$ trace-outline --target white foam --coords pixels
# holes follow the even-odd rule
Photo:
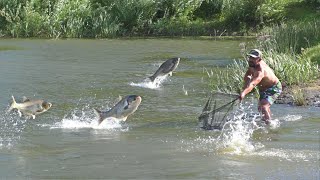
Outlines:
[[[289,161],[311,161],[315,159],[313,158],[317,156],[317,151],[301,150],[287,150],[279,149],[271,148],[273,149],[258,151],[253,153],[250,155],[257,156],[271,158],[278,158]]]
[[[148,78],[139,83],[135,83],[133,82],[129,83],[129,85],[139,87],[153,89],[157,89],[161,88],[162,83],[166,80],[167,76],[167,75],[163,76],[160,76],[156,78],[153,82]]]
[[[259,116],[251,115],[247,115],[252,113],[252,105],[245,106],[241,106],[230,115],[230,120],[225,125],[216,141],[217,151],[222,153],[235,154],[239,154],[250,153],[255,151],[264,147],[264,145],[260,143],[254,143],[251,139],[254,131],[265,127],[259,125],[256,121],[261,118]]]
[[[273,119],[270,121],[269,128],[271,129],[275,129],[279,128],[281,123],[280,122],[278,119]]]
[[[229,121],[226,123],[221,131],[211,131],[205,133],[212,133],[210,136],[202,137],[192,140],[183,140],[181,143],[185,146],[181,149],[188,152],[193,151],[201,151],[217,153],[236,155],[249,154],[263,148],[264,146],[262,143],[253,141],[252,138],[254,132],[259,129],[266,129],[264,124],[259,124],[260,120],[260,116],[252,110],[252,105],[242,106],[234,109],[236,110],[229,115]]]
[[[183,84],[182,90],[185,96],[186,95],[187,96],[188,95],[188,91],[186,90],[184,85]]]
[[[52,129],[56,128],[67,129],[80,129],[84,128],[101,129],[111,129],[122,128],[121,122],[123,120],[110,117],[111,118],[107,118],[99,124],[98,123],[98,119],[95,118],[91,119],[87,119],[85,120],[77,118],[69,119],[62,119],[62,121],[60,122],[55,123],[54,125],[50,125],[51,130]]]
[[[281,120],[286,121],[298,121],[302,119],[302,116],[300,115],[287,115],[283,117],[282,116]]]
[[[26,126],[27,122],[26,124],[27,120],[24,118],[19,118],[17,114],[13,113],[14,114],[7,114],[5,113],[0,116],[0,124],[1,122],[0,131],[0,149],[10,149],[16,145],[19,141],[21,137],[23,131]]]
[[[99,129],[111,129],[122,128],[121,122],[124,120],[120,119],[119,119],[111,117],[107,118],[104,120],[99,124],[98,123],[98,119],[91,109],[92,108],[86,108],[88,109],[78,110],[74,110],[69,116],[65,116],[60,122],[56,122],[55,124],[43,124],[39,126],[51,127],[49,128],[52,129],[57,129],[55,128],[64,129],[80,129],[84,128]]]

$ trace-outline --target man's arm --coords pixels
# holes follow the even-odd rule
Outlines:
[[[247,86],[245,87],[240,95],[239,99],[242,100],[248,93],[252,91],[252,89],[260,83],[263,77],[264,76],[262,71],[256,71],[256,73],[254,75],[253,80],[252,78],[251,82],[247,83]]]
[[[244,90],[247,86],[248,87],[249,84],[253,76],[254,72],[254,69],[253,71],[250,67],[245,74],[243,79],[244,81],[243,88]]]

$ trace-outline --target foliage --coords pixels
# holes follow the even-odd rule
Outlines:
[[[306,83],[318,78],[319,74],[318,66],[309,59],[299,55],[293,54],[283,53],[279,53],[269,48],[268,51],[264,50],[263,54],[263,58],[266,63],[273,69],[276,75],[280,80],[281,82],[285,82],[287,85],[293,85]],[[219,90],[224,92],[228,92],[235,93],[240,91],[242,87],[243,77],[248,67],[246,61],[235,61],[226,68],[221,70],[221,69],[212,70],[208,73],[209,81],[209,87],[213,90]]]
[[[302,88],[295,88],[292,90],[292,94],[293,100],[295,105],[300,106],[305,106],[307,103],[304,92],[300,89]]]
[[[203,1],[201,4],[194,12],[195,17],[208,20],[217,16],[221,13],[222,10],[223,0],[205,0],[207,1]]]
[[[206,71],[209,79],[209,88],[213,90],[213,91],[217,91],[229,93],[239,93],[241,90],[243,86],[243,78],[245,74],[248,65],[246,61],[235,61],[231,64],[224,68],[219,67],[209,70],[211,71]]]
[[[303,49],[319,44],[320,40],[320,20],[315,20],[308,22],[302,22],[298,23],[294,22],[284,24],[276,25],[268,29],[264,29],[264,33],[270,36],[269,41],[260,41],[259,47],[272,49],[278,52],[289,53],[300,53],[302,48]]]
[[[263,1],[261,0],[224,0],[223,3],[222,7],[223,11],[222,10],[222,15],[225,19],[226,27],[238,31],[244,31],[248,29],[250,27],[255,27],[259,25],[260,17],[258,13],[258,8],[262,5]]]
[[[151,31],[152,35],[159,36],[200,36],[204,34],[212,35],[216,35],[223,31],[219,31],[217,23],[213,22],[206,22],[200,19],[195,20],[191,21],[187,19],[181,19],[179,20],[162,20],[157,22],[150,26]]]
[[[319,45],[309,48],[308,48],[303,51],[302,50],[301,59],[307,59],[318,64],[319,67],[320,63],[320,44],[317,44]]]
[[[217,31],[224,32],[224,35],[230,35],[235,31],[241,34],[246,34],[274,24],[279,24],[280,21],[286,20],[287,17],[296,18],[290,10],[294,8],[294,12],[300,12],[299,17],[307,13],[308,19],[318,13],[315,7],[319,6],[319,0],[284,0],[280,1],[274,0],[74,0],[70,1],[66,0],[0,0],[0,33],[12,37],[47,37],[51,38],[62,37],[74,37],[81,38],[126,36],[163,35],[167,36],[178,35],[190,35],[194,36],[203,35],[221,35]]]
[[[270,50],[264,52],[264,59],[270,67],[274,70],[276,75],[280,80],[280,81],[284,82],[288,85],[301,84],[306,83],[318,78],[319,75],[318,70],[318,66],[312,62],[308,59],[303,59],[300,55],[284,53],[279,53],[269,49]]]

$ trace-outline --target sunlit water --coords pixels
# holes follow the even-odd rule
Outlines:
[[[0,46],[15,47],[10,51],[0,51],[0,95],[2,114],[0,118],[0,177],[14,179],[42,179],[46,178],[57,179],[71,178],[76,179],[209,179],[319,179],[319,160],[320,138],[319,131],[320,113],[318,108],[304,107],[294,107],[286,105],[272,105],[272,111],[274,120],[271,126],[266,126],[260,121],[254,98],[249,96],[246,102],[237,105],[231,115],[231,121],[227,122],[222,130],[206,131],[199,128],[197,119],[207,98],[208,92],[205,80],[207,75],[202,69],[229,63],[234,58],[240,58],[239,41],[214,41],[158,39],[153,40],[0,40]],[[111,108],[117,101],[119,95],[123,96],[136,93],[142,97],[142,103],[136,112],[125,121],[112,118],[106,119],[99,126],[93,108],[104,110]],[[38,116],[33,120],[27,120],[16,113],[6,113],[12,94],[16,97],[43,98],[54,104],[48,112]],[[171,57],[182,57],[180,64],[172,76],[162,77],[153,82],[146,78],[154,73],[164,60]]]

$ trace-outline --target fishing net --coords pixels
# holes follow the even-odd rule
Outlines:
[[[239,95],[233,94],[229,94],[217,92],[213,93],[211,93],[203,109],[201,114],[198,118],[199,122],[201,128],[205,130],[212,130],[216,129],[221,130],[226,122],[230,120],[229,116],[235,104],[238,99]]]

